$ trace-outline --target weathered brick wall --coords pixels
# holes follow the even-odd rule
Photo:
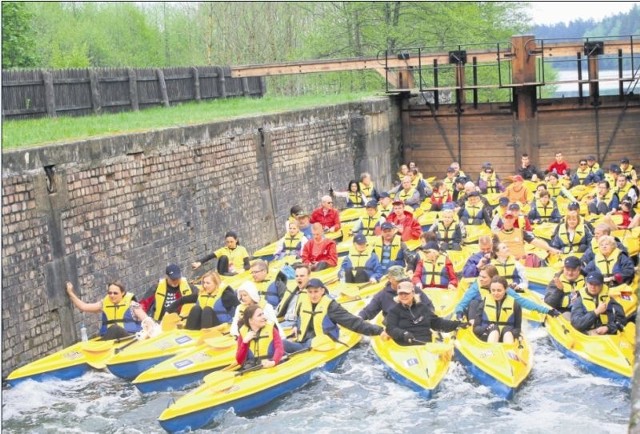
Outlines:
[[[92,334],[97,331],[99,315],[81,315],[70,303],[64,289],[64,282],[71,279],[84,301],[100,301],[110,278],[118,278],[139,297],[162,277],[167,263],[177,262],[188,275],[189,263],[223,244],[223,234],[230,229],[238,231],[242,243],[251,251],[281,237],[291,205],[300,204],[312,210],[330,187],[345,189],[349,180],[358,176],[361,170],[388,169],[399,139],[389,131],[398,131],[397,119],[386,98],[366,102],[136,134],[3,153],[2,277],[3,371],[6,375],[16,367],[75,342],[80,321],[84,321]],[[373,174],[378,184],[389,188],[390,173]],[[44,167],[51,173],[49,185]]]

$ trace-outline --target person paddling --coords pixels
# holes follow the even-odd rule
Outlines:
[[[284,354],[284,347],[277,328],[273,323],[268,322],[265,316],[264,311],[258,304],[253,304],[248,306],[244,311],[242,322],[237,342],[236,362],[241,365],[250,365],[254,366],[260,364],[265,368],[273,367],[279,363]]]

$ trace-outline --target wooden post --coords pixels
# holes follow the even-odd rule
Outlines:
[[[589,88],[589,93],[592,103],[597,103],[599,98],[599,82],[597,81],[599,78],[599,68],[598,55],[588,55],[588,66]]]
[[[44,70],[42,72],[42,77],[44,85],[45,103],[47,114],[50,117],[56,117],[55,98],[54,86],[52,72]]]
[[[139,104],[137,88],[137,79],[135,70],[132,68],[128,68],[127,73],[128,71],[129,83],[129,94],[131,105],[132,111],[139,111]]]
[[[511,38],[513,52],[512,63],[512,82],[514,86],[514,97],[516,101],[516,133],[518,137],[514,138],[515,146],[514,154],[516,167],[519,166],[522,153],[527,153],[532,163],[540,167],[539,156],[536,110],[536,92],[537,88],[535,84],[525,84],[536,82],[536,62],[537,56],[534,52],[537,48],[533,35],[519,35]]]
[[[93,110],[95,114],[99,114],[101,111],[101,107],[99,87],[99,83],[98,79],[97,74],[94,68],[89,68],[89,73],[91,93],[91,97]]]
[[[414,79],[410,68],[403,68],[398,70],[398,74],[397,77],[398,81],[397,86],[398,89],[411,89],[415,87]]]
[[[243,77],[241,80],[242,88],[242,92],[243,96],[250,96],[250,91],[247,77]]]
[[[199,72],[197,68],[195,67],[191,67],[191,69],[194,85],[194,97],[196,101],[200,101],[201,99],[200,83],[199,76]]]
[[[163,69],[157,68],[156,71],[157,78],[158,80],[161,97],[163,104],[166,108],[170,106],[167,89],[164,74],[162,70]]]
[[[456,87],[464,88],[465,84],[465,65],[462,63],[456,63],[455,69],[456,75]],[[460,89],[456,89],[457,102],[461,105],[465,104],[465,94],[464,90]]]
[[[216,69],[218,84],[219,97],[222,98],[226,98],[226,94],[225,75],[224,70],[222,67],[218,66]]]

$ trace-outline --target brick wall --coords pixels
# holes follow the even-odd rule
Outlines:
[[[5,375],[17,367],[76,341],[80,322],[84,321],[91,333],[97,333],[98,315],[83,315],[73,308],[64,290],[64,282],[71,279],[84,301],[95,302],[104,296],[107,282],[114,277],[123,281],[129,290],[140,296],[163,276],[166,263],[177,262],[189,276],[188,263],[222,245],[225,231],[237,230],[242,244],[252,251],[282,236],[290,207],[299,204],[311,210],[330,187],[342,190],[365,169],[373,172],[375,182],[384,187],[391,186],[390,168],[398,145],[398,120],[390,101],[382,98],[361,103],[149,132],[3,153],[2,275],[3,369]]]

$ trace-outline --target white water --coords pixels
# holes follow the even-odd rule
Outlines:
[[[626,433],[630,414],[630,391],[607,380],[596,377],[583,371],[553,347],[544,328],[529,328],[526,332],[534,350],[534,366],[530,377],[512,401],[504,401],[492,395],[489,389],[474,382],[463,366],[454,361],[439,390],[430,401],[423,400],[414,392],[388,378],[381,363],[376,359],[367,339],[349,353],[345,362],[333,373],[320,373],[309,385],[246,416],[237,416],[230,411],[201,432],[241,433],[246,432],[279,433],[287,432],[342,433],[528,433]],[[185,392],[142,394],[132,385],[105,372],[94,372],[76,380],[38,383],[29,381],[2,392],[2,433],[110,433],[119,434],[164,432],[155,419],[169,402]]]

